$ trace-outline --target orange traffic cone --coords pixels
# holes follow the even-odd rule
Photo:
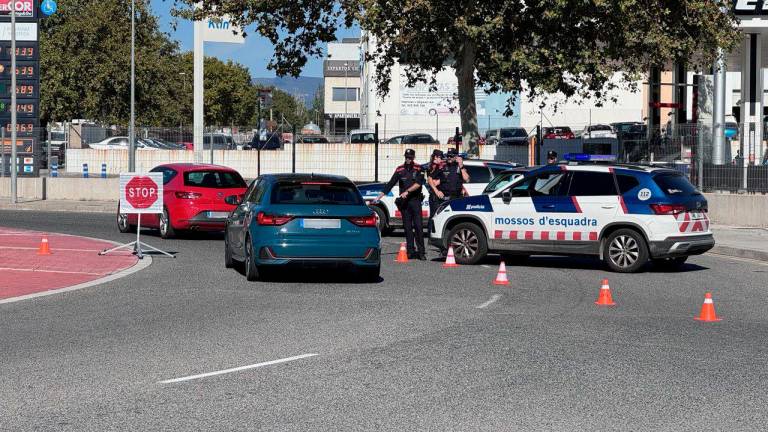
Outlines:
[[[696,320],[707,322],[712,322],[721,321],[722,319],[717,317],[715,311],[711,293],[707,292],[705,295],[705,299],[700,312],[700,316],[693,318]]]
[[[496,278],[493,283],[496,285],[509,285],[505,263],[504,261],[501,261],[498,272]]]
[[[406,263],[408,262],[408,258],[406,249],[406,245],[403,241],[403,243],[401,243],[400,248],[395,261],[401,263]]]
[[[47,236],[44,235],[39,246],[37,253],[37,255],[50,255],[52,254],[50,250],[49,244]]]
[[[444,264],[443,263],[443,268],[452,268],[460,266],[456,263],[454,253],[452,246],[449,246],[449,247],[446,260]]]
[[[607,279],[603,279],[598,299],[595,303],[596,305],[605,306],[612,306],[616,304],[612,301],[612,296],[608,281]]]

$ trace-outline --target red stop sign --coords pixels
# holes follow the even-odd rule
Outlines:
[[[133,207],[137,209],[145,209],[150,207],[158,200],[158,186],[150,177],[142,176],[137,176],[128,181],[125,187],[125,193],[126,201]]]

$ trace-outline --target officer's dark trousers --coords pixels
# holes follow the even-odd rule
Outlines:
[[[421,203],[421,199],[411,198],[406,201],[400,209],[402,214],[404,227],[406,238],[406,245],[408,254],[412,256],[417,254],[425,254],[425,248],[423,236],[423,227]]]

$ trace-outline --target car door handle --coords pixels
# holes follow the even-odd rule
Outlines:
[[[548,205],[544,205],[543,208],[546,209],[554,209],[555,207],[555,205],[554,204],[550,204]]]
[[[616,205],[602,205],[604,206],[600,206],[604,209],[612,209],[616,208]]]

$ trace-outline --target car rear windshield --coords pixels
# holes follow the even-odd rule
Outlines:
[[[592,125],[594,126],[590,126],[589,129],[591,131],[612,131],[612,129],[610,126],[604,125]]]
[[[273,189],[271,199],[271,204],[287,204],[310,205],[322,204],[329,205],[364,205],[363,200],[358,190],[353,184],[349,183],[318,181],[291,181],[289,182],[279,182]]]
[[[666,173],[655,176],[654,180],[664,193],[675,196],[684,196],[699,195],[698,191],[688,180],[684,175],[676,173]]]
[[[501,138],[523,138],[527,137],[527,132],[523,129],[502,129],[500,133]]]
[[[237,172],[230,171],[210,170],[203,170],[199,171],[192,171],[184,173],[184,186],[221,189],[234,188],[246,188],[247,186],[245,182]]]

